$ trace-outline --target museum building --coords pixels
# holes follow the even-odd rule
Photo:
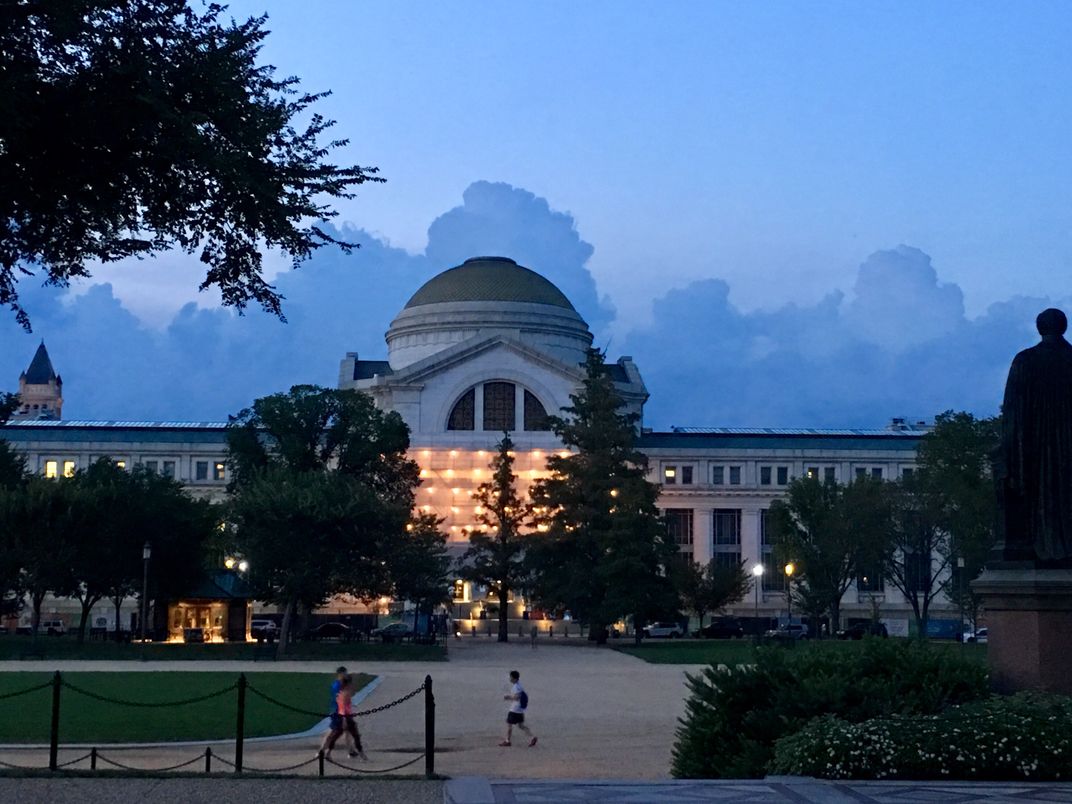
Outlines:
[[[420,287],[391,323],[386,334],[387,359],[368,359],[349,351],[341,361],[338,387],[370,393],[380,408],[399,412],[411,430],[411,456],[420,466],[419,508],[441,518],[454,552],[460,555],[480,512],[472,497],[477,486],[489,478],[489,461],[504,430],[510,431],[516,449],[516,470],[522,490],[546,474],[546,457],[564,448],[547,426],[546,415],[560,412],[583,379],[585,353],[594,336],[568,298],[547,278],[504,257],[477,257],[439,274]],[[628,410],[641,417],[640,449],[648,456],[650,479],[661,486],[659,502],[679,551],[697,561],[762,563],[766,570],[756,592],[738,605],[740,615],[774,617],[786,615],[785,575],[773,563],[765,526],[766,511],[794,478],[808,475],[842,483],[862,475],[893,480],[913,470],[917,447],[928,426],[896,418],[885,428],[832,430],[673,427],[663,430],[648,428],[642,419],[648,393],[638,367],[630,357],[609,358],[606,367]],[[42,343],[20,382],[20,398],[27,401],[0,434],[28,457],[29,466],[47,476],[67,475],[105,455],[125,466],[141,464],[182,481],[196,494],[222,499],[227,481],[225,422],[132,422],[61,420],[62,384]],[[876,605],[892,633],[907,633],[911,613],[903,597],[877,577],[863,577],[845,594],[843,618],[870,618]],[[460,581],[455,585],[456,611],[465,616],[482,607],[483,591]],[[938,604],[934,620],[956,619],[949,604]],[[521,616],[525,601],[518,599],[512,616]]]

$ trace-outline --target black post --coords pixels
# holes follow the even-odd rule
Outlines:
[[[325,754],[323,750],[318,751],[318,772],[320,777],[323,777],[325,774]]]
[[[61,676],[58,670],[53,675],[52,688],[52,704],[50,732],[49,767],[50,771],[57,771],[58,761],[59,723],[60,705]]]
[[[243,768],[244,715],[245,713],[245,702],[247,681],[243,672],[239,677],[238,686],[235,755],[235,774],[241,773]]]
[[[91,749],[90,758],[90,770],[97,770],[97,750],[95,747]]]
[[[435,726],[435,702],[431,675],[426,675],[425,684],[425,756],[426,778],[434,778]]]
[[[211,773],[211,767],[212,751],[211,747],[206,747],[205,760],[205,773],[207,774]]]

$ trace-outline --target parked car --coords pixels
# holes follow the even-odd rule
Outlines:
[[[969,631],[965,631],[962,638],[964,642],[970,642],[984,644],[988,642],[988,627],[982,627],[973,632]]]
[[[743,638],[744,634],[744,630],[739,620],[735,618],[719,618],[713,620],[707,625],[695,632],[695,636],[705,638],[722,639]]]
[[[273,620],[259,619],[251,620],[250,632],[251,636],[256,639],[265,639],[271,641],[277,639],[280,631],[279,627]]]
[[[837,638],[844,640],[860,640],[867,636],[872,636],[884,638],[888,638],[888,631],[884,623],[871,623],[857,623],[837,633]]]
[[[394,622],[382,627],[374,629],[370,632],[370,636],[381,639],[384,642],[390,642],[401,641],[413,636],[413,629],[405,623],[401,622]]]
[[[353,632],[345,623],[337,622],[327,622],[314,627],[308,630],[304,635],[304,639],[309,640],[331,640],[348,641],[352,638]]]
[[[38,626],[37,633],[40,635],[57,636],[67,634],[67,629],[66,624],[61,620],[54,619],[50,620],[41,620]],[[33,634],[33,630],[32,625],[17,626],[16,633],[29,636]]]
[[[765,633],[765,638],[775,640],[795,641],[808,639],[809,635],[807,626],[798,624],[789,624],[770,630]]]
[[[643,629],[644,636],[648,638],[665,638],[674,639],[685,635],[680,623],[658,622],[645,626]]]

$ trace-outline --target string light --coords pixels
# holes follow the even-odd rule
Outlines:
[[[431,494],[435,492],[435,487],[430,486],[425,489],[426,492]]]
[[[446,475],[449,479],[454,477],[454,470],[452,469],[447,469],[446,471]]]

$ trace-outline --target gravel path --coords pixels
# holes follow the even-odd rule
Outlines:
[[[667,779],[676,720],[684,712],[685,672],[698,668],[648,664],[633,657],[580,643],[542,643],[535,651],[525,642],[502,645],[481,639],[452,641],[449,662],[394,662],[355,664],[349,669],[381,676],[384,680],[362,706],[373,707],[403,695],[419,685],[427,673],[433,676],[437,710],[437,772],[452,776],[479,776],[522,779]],[[420,697],[384,713],[359,720],[370,759],[367,769],[391,767],[421,752],[425,718]],[[328,685],[334,662],[243,663],[239,662],[70,662],[1,662],[0,670],[139,670],[286,671],[323,673]],[[530,698],[528,720],[540,743],[531,749],[516,740],[513,748],[501,748],[506,705],[503,699],[509,670],[518,669]],[[246,745],[245,762],[251,768],[281,767],[314,757],[318,741],[308,739]],[[111,750],[122,763],[147,768],[168,766],[195,756],[198,748],[155,748]],[[39,766],[47,763],[47,753],[2,750],[0,761]],[[213,752],[233,760],[231,749],[214,745]],[[62,751],[60,762],[84,752]],[[400,773],[422,773],[423,762]],[[296,772],[315,774],[316,763]],[[329,766],[328,775],[345,772]]]

